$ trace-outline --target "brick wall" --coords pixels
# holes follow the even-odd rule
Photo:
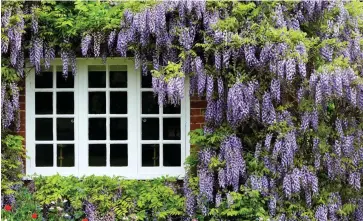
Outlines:
[[[190,130],[199,129],[197,128],[202,128],[204,124],[204,115],[207,102],[203,99],[201,99],[196,96],[191,96],[193,97],[190,97],[190,119],[191,117],[190,122],[191,122],[190,126]]]
[[[23,136],[25,138],[25,119],[26,115],[25,114],[25,106],[26,108],[25,101],[25,80],[24,82],[20,84],[20,88],[21,87],[24,89],[20,91],[19,101],[20,107],[20,123],[21,121],[19,135]],[[24,140],[23,142],[25,146],[25,139]]]

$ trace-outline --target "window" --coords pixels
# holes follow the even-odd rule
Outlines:
[[[189,151],[188,141],[186,136],[189,129],[189,107],[187,93],[179,106],[169,105],[159,106],[152,90],[151,83],[151,75],[141,76],[140,71],[134,69],[134,61],[127,59],[110,59],[105,65],[98,59],[77,59],[78,74],[73,77],[70,71],[67,79],[62,77],[62,65],[59,60],[54,62],[49,70],[42,72],[39,76],[32,73],[26,78],[26,143],[27,153],[30,158],[27,162],[27,174],[33,174],[50,175],[58,173],[62,175],[116,175],[128,178],[143,179],[158,177],[162,175],[179,176],[184,174],[183,163]]]

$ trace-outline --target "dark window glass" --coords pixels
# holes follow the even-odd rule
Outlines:
[[[58,144],[57,147],[57,166],[60,167],[74,167],[74,144]]]
[[[53,165],[53,145],[51,144],[38,144],[36,145],[35,154],[35,161],[36,167],[52,167]]]
[[[166,140],[180,140],[180,118],[163,118],[163,139]]]
[[[181,166],[181,145],[179,144],[163,144],[163,165],[166,166]]]
[[[142,166],[147,167],[159,166],[159,145],[157,144],[143,144],[142,147]]]
[[[152,88],[152,73],[151,75],[150,71],[147,72],[149,73],[145,76],[141,74],[141,79],[142,77],[141,84],[142,88]]]
[[[74,119],[72,118],[57,118],[57,140],[74,140]]]
[[[74,112],[74,92],[57,92],[57,114],[73,114]]]
[[[105,114],[106,112],[106,93],[104,92],[89,92],[89,114]]]
[[[113,88],[127,88],[127,66],[110,66],[110,87]]]
[[[166,114],[180,114],[181,112],[180,105],[177,105],[167,104],[165,105],[164,105],[163,109],[163,113]]]
[[[127,114],[127,92],[110,92],[110,113],[113,114]]]
[[[53,72],[41,72],[40,74],[36,74],[35,77],[35,88],[52,88],[53,86]],[[52,70],[52,67],[49,69]]]
[[[89,144],[89,166],[106,166],[106,144]]]
[[[91,88],[105,88],[106,86],[106,67],[104,66],[88,66],[89,70],[88,79],[88,87]]]
[[[36,118],[35,139],[40,141],[45,140],[53,140],[53,119],[51,118]]]
[[[89,118],[89,140],[105,140],[106,138],[106,119],[104,118]]]
[[[110,118],[110,139],[113,140],[127,140],[128,138],[128,133],[127,126],[128,126],[127,122],[127,118]]]
[[[142,114],[158,114],[159,112],[159,107],[157,97],[155,97],[153,92],[142,92]]]
[[[74,74],[73,76],[72,72],[68,72],[68,76],[65,78],[62,71],[58,71],[57,73],[56,86],[58,88],[74,88]]]
[[[127,144],[111,144],[110,147],[110,166],[128,166],[128,153]]]
[[[159,140],[159,118],[143,118],[142,121],[142,140]]]
[[[51,92],[35,92],[35,114],[52,114],[53,112],[53,97],[52,99],[53,93]]]

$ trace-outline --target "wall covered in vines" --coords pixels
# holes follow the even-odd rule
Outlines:
[[[208,220],[256,220],[260,219],[285,220],[363,220],[363,191],[361,187],[363,176],[363,37],[363,3],[356,1],[306,1],[282,2],[196,1],[88,2],[84,1],[66,2],[47,1],[35,2],[20,2],[4,2],[2,9],[2,99],[2,136],[13,133],[19,126],[18,108],[19,87],[16,82],[26,77],[28,68],[34,68],[36,73],[47,68],[55,57],[60,57],[63,63],[64,78],[68,76],[68,67],[77,75],[76,57],[100,57],[104,60],[114,57],[133,57],[136,66],[144,75],[148,74],[148,67],[152,66],[153,88],[160,105],[166,103],[177,104],[183,95],[185,78],[190,79],[190,93],[207,99],[204,130],[191,131],[191,142],[200,151],[191,155],[186,162],[187,172],[184,181],[185,208],[182,217],[187,219],[196,218]],[[2,154],[9,150],[3,147]],[[30,62],[25,68],[25,60]]]

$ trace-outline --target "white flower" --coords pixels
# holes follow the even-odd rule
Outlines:
[[[50,207],[49,210],[54,210],[54,207]]]
[[[51,201],[51,204],[55,204],[55,201]]]
[[[60,211],[64,210],[62,209],[64,208],[62,208],[58,206],[57,205],[57,210]]]
[[[64,202],[62,203],[65,203],[69,201],[66,199],[62,201]]]

